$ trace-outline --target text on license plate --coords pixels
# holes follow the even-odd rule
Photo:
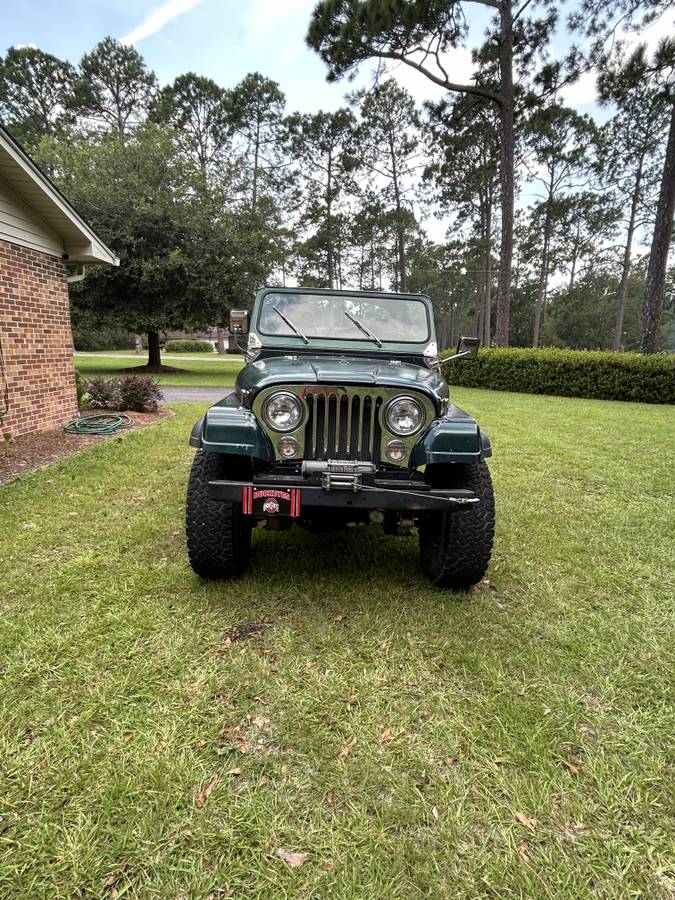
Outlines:
[[[242,489],[242,513],[249,515],[265,515],[274,516],[278,515],[296,517],[300,516],[301,496],[301,488],[265,488],[245,485]]]

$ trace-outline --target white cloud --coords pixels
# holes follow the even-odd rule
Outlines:
[[[120,38],[120,42],[126,44],[135,44],[159,31],[172,20],[200,4],[203,0],[169,0],[149,13],[143,22],[127,34]]]

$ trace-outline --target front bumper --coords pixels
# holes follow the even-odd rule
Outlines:
[[[237,503],[241,503],[249,490],[257,492],[287,490],[299,491],[299,502],[291,508],[290,516],[300,515],[299,509],[312,508],[370,510],[378,509],[416,512],[429,511],[445,511],[468,508],[480,502],[475,493],[464,489],[438,490],[417,482],[389,482],[377,479],[352,490],[330,489],[314,484],[308,484],[298,479],[289,480],[261,479],[260,482],[248,482],[217,480],[208,483],[209,499]]]

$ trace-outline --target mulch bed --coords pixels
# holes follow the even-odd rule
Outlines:
[[[175,413],[169,407],[160,407],[156,413],[128,412],[134,423],[132,428],[123,430],[116,435],[72,435],[64,433],[63,429],[47,430],[19,436],[13,439],[10,445],[10,455],[6,456],[2,445],[0,445],[0,485],[10,482],[24,475],[63,459],[83,449],[91,444],[125,434],[134,429],[154,424]],[[81,410],[80,416],[94,415],[109,411]],[[114,410],[110,413],[117,414]]]

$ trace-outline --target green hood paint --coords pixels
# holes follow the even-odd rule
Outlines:
[[[392,362],[387,354],[382,358],[366,358],[361,356],[302,354],[298,353],[292,357],[280,356],[261,357],[241,370],[236,382],[236,393],[249,406],[260,391],[271,386],[289,384],[332,384],[365,386],[370,385],[419,391],[429,397],[434,403],[437,413],[440,412],[442,402],[448,398],[448,386],[440,372],[430,369],[422,362]]]

